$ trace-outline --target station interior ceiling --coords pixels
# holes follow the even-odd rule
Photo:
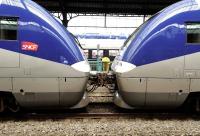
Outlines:
[[[179,0],[33,0],[51,12],[71,13],[74,13],[97,14],[101,13],[106,14],[114,14],[143,15],[152,15],[166,7],[176,2],[181,1]]]

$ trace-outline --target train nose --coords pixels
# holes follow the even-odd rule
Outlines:
[[[114,72],[117,73],[123,73],[128,72],[134,69],[135,68],[137,67],[133,64],[123,61],[116,61],[118,60],[114,61],[114,62],[111,67]]]
[[[85,60],[85,61],[78,62],[70,66],[72,67],[78,71],[86,73],[89,73],[91,70],[90,65],[89,65],[88,61]]]

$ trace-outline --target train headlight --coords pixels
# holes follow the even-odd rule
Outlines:
[[[118,73],[123,73],[128,72],[134,69],[135,67],[136,69],[136,66],[130,63],[122,61],[118,61],[116,65],[115,66],[114,71]]]
[[[78,71],[85,72],[90,72],[91,68],[90,70],[90,66],[88,62],[89,61],[83,61],[76,63],[70,66],[72,67]]]

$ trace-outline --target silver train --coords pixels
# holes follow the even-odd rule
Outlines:
[[[30,0],[2,0],[0,3],[0,74],[0,112],[3,112],[6,108],[14,112],[18,111],[20,107],[29,108],[79,108],[87,106],[88,100],[85,90],[90,70],[90,67],[85,57],[76,42],[73,36],[51,15],[44,9],[32,1]]]
[[[115,93],[114,103],[120,107],[129,109],[140,108],[176,108],[185,104],[191,104],[190,107],[194,107],[198,112],[200,108],[199,104],[200,98],[200,27],[200,0],[183,0],[166,8],[153,16],[136,30],[128,39],[125,43],[121,51],[119,56],[117,56],[113,63],[112,68],[117,77],[117,82],[119,90]]]

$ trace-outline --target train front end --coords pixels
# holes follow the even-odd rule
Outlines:
[[[143,76],[140,70],[140,72],[139,73],[140,68],[139,65],[142,59],[143,58],[138,58],[138,52],[142,50],[140,43],[141,41],[138,42],[138,37],[142,36],[139,34],[142,33],[146,27],[153,17],[147,21],[143,24],[130,35],[120,50],[119,54],[115,59],[113,62],[111,67],[115,74],[116,74],[117,84],[118,92],[117,90],[114,96],[114,103],[118,106],[123,108],[132,109],[136,107],[139,107],[144,106],[145,92],[145,78],[140,78]],[[138,61],[136,63],[135,59],[136,60]]]
[[[5,31],[4,35],[10,34],[7,37],[11,36],[11,32],[15,37],[11,39],[4,37],[4,40],[0,39],[0,61],[2,62],[0,65],[0,84],[4,84],[4,80],[7,84],[7,88],[0,86],[0,95],[6,92],[17,102],[10,106],[10,107],[14,106],[34,109],[40,108],[44,109],[48,108],[52,109],[61,108],[80,108],[85,107],[89,103],[86,91],[86,87],[89,76],[90,68],[89,64],[83,52],[79,46],[76,40],[61,23],[56,20],[53,16],[43,8],[31,0],[4,0],[0,2],[0,9],[1,19],[5,26],[0,29]],[[5,99],[12,99],[6,95],[5,95]],[[8,105],[0,106],[1,107],[8,107]]]
[[[187,39],[191,38],[190,33],[194,33],[195,36],[197,32],[193,29],[197,26],[196,23],[199,19],[199,1],[191,0],[184,0],[174,4],[159,12],[144,23],[133,33],[129,37],[120,51],[120,55],[116,57],[112,65],[112,70],[115,72],[117,79],[118,90],[115,95],[114,103],[120,107],[132,109],[135,108],[166,108],[177,107],[183,104],[190,92],[190,76],[187,77],[188,67],[192,68],[198,63],[193,61],[198,59],[190,60],[192,54],[199,52],[199,48],[190,43]],[[194,74],[194,78],[198,77]]]

